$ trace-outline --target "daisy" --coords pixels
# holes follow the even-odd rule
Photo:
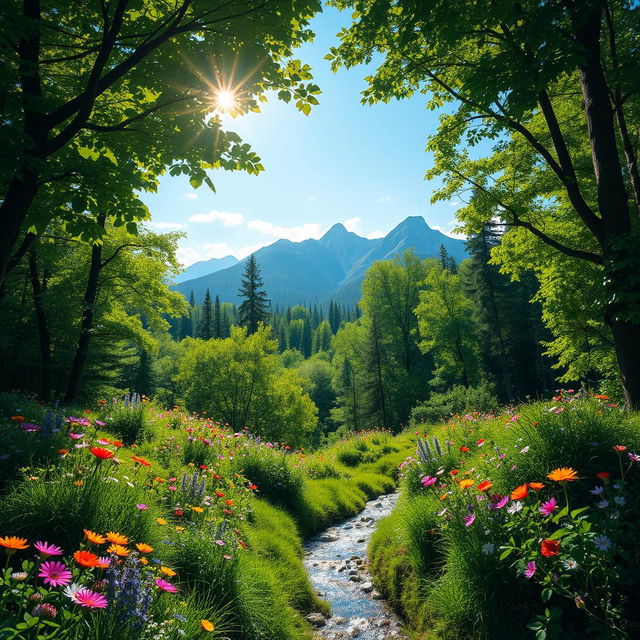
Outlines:
[[[495,545],[492,543],[488,542],[483,545],[481,549],[482,551],[485,555],[489,555],[493,554],[495,550]]]
[[[83,588],[81,584],[75,583],[68,584],[63,591],[63,594],[77,604],[78,602],[76,596],[77,592]]]
[[[33,545],[39,552],[41,557],[44,558],[50,556],[58,556],[63,555],[63,550],[59,547],[55,545],[51,544],[47,542],[38,541]]]
[[[535,561],[531,561],[529,562],[528,562],[524,571],[524,575],[526,579],[531,579],[535,573],[537,568]]]
[[[41,564],[38,576],[43,578],[45,583],[53,587],[64,586],[68,584],[71,580],[72,574],[64,563],[57,561],[46,561]]]
[[[589,492],[595,496],[599,496],[604,494],[604,487],[602,486],[597,486]]]
[[[607,536],[601,535],[594,539],[594,544],[597,549],[601,551],[607,551],[612,545],[611,541]]]
[[[107,600],[104,596],[86,588],[80,588],[75,594],[75,601],[82,607],[94,609],[103,609],[107,607]]]
[[[512,515],[522,510],[523,506],[521,502],[519,501],[513,501],[507,508],[507,512]]]
[[[161,590],[170,593],[178,593],[178,588],[174,585],[160,578],[156,578],[155,583]]]
[[[551,498],[547,501],[542,503],[538,509],[541,514],[545,516],[551,515],[557,508],[557,504],[555,498]]]

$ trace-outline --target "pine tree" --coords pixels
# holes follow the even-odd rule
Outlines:
[[[189,303],[190,307],[194,308],[196,304],[195,300],[195,297],[193,289],[190,292]]]
[[[253,334],[257,331],[259,323],[264,322],[268,319],[269,313],[268,314],[269,302],[266,291],[263,288],[264,282],[260,274],[260,268],[253,253],[247,262],[241,285],[239,292],[239,296],[244,299],[239,309],[240,324],[247,328],[249,334]]]
[[[207,289],[203,303],[202,303],[198,328],[198,337],[205,340],[210,339],[213,335],[212,331],[213,327],[213,318],[211,298],[209,289]]]
[[[133,383],[133,391],[142,395],[149,396],[153,394],[155,386],[151,358],[148,352],[143,349],[139,355],[139,362],[135,379]]]
[[[309,358],[312,353],[312,334],[311,323],[308,317],[303,320],[301,343],[301,351],[305,358]]]
[[[331,327],[333,333],[336,334],[340,326],[341,320],[341,313],[338,304],[331,301],[329,307],[328,320]]]
[[[218,339],[222,337],[221,314],[219,295],[216,295],[214,304],[213,323],[213,337],[218,338]]]

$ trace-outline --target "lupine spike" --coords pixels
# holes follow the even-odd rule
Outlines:
[[[441,446],[436,436],[434,436],[433,439],[434,445],[437,453],[439,457],[442,456],[442,451]]]

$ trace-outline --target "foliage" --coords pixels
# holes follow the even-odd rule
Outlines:
[[[120,399],[114,398],[104,409],[104,416],[107,428],[111,432],[119,436],[125,444],[130,445],[134,443],[138,443],[149,433],[145,433],[147,429],[147,413],[144,401],[135,393]]]

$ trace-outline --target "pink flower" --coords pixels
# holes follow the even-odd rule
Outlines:
[[[73,440],[78,440],[83,438],[85,434],[81,433],[76,433],[70,432],[69,435]]]
[[[464,518],[464,523],[467,527],[472,525],[476,518],[475,514],[472,513],[467,515]]]
[[[40,553],[42,557],[54,556],[58,556],[63,555],[63,550],[59,547],[55,545],[51,544],[47,542],[38,541],[33,545]]]
[[[178,593],[178,588],[174,585],[160,578],[156,578],[155,581],[156,585],[163,591],[171,593]]]
[[[147,510],[149,506],[143,503],[140,503],[135,506],[140,510]]]
[[[53,587],[63,586],[67,585],[71,581],[72,573],[62,562],[56,561],[49,561],[42,563],[38,576],[43,578],[45,583]]]
[[[107,607],[107,599],[102,595],[86,588],[80,588],[75,594],[74,599],[81,607],[103,609]]]
[[[549,500],[541,504],[538,510],[543,515],[548,516],[552,514],[557,508],[557,504],[555,498],[550,498]]]
[[[535,561],[531,561],[527,563],[524,573],[525,578],[530,579],[532,578],[535,573],[537,568],[536,565]]]
[[[492,510],[497,510],[502,508],[507,504],[509,500],[509,496],[505,494],[505,496],[500,497],[499,496],[497,500],[493,501],[493,498],[489,508]]]
[[[425,476],[420,481],[423,487],[427,487],[432,485],[437,482],[437,477]]]

